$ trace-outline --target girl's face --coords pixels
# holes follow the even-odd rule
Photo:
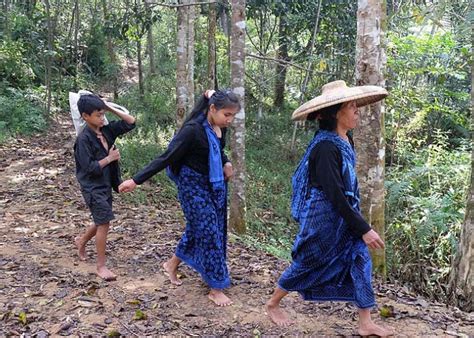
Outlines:
[[[232,122],[239,110],[238,107],[233,106],[228,108],[226,107],[218,110],[213,103],[210,107],[209,110],[209,119],[212,125],[213,125],[217,126],[221,128],[225,128],[229,126]]]
[[[355,101],[351,101],[344,103],[336,115],[337,123],[337,127],[345,130],[349,130],[353,129],[357,126],[359,118],[359,111]]]

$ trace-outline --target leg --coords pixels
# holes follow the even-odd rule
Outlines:
[[[370,309],[359,309],[359,324],[358,333],[362,336],[367,336],[374,335],[382,337],[386,337],[394,334],[393,330],[385,328],[375,324],[372,320],[370,312]]]
[[[270,318],[273,322],[279,326],[285,327],[293,323],[289,318],[286,312],[283,311],[280,307],[280,301],[289,293],[279,287],[277,287],[274,292],[270,300],[266,304],[266,310]]]
[[[111,271],[106,267],[106,246],[107,236],[110,224],[106,223],[107,224],[98,225],[97,228],[96,238],[97,260],[97,274],[106,281],[110,281],[115,280],[117,276]]]
[[[87,257],[86,255],[85,248],[89,240],[90,240],[95,236],[97,231],[97,226],[93,225],[86,229],[85,233],[81,236],[75,237],[74,241],[76,246],[78,250],[78,254],[79,258],[81,261],[85,261]]]
[[[211,289],[209,294],[208,297],[211,301],[213,301],[216,305],[221,306],[227,306],[232,304],[233,303],[231,299],[226,296],[220,289]]]
[[[181,260],[175,255],[173,255],[167,262],[163,263],[163,267],[168,274],[170,279],[171,283],[178,286],[182,284],[177,275],[177,271],[178,267],[181,262]]]

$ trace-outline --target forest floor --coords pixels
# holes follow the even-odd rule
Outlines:
[[[245,245],[231,235],[228,247],[228,263],[232,280],[228,293],[235,303],[227,308],[215,307],[207,297],[208,291],[197,273],[185,266],[181,266],[182,287],[170,284],[160,265],[171,255],[184,228],[182,214],[176,202],[164,201],[154,205],[130,205],[119,195],[115,194],[114,207],[116,217],[108,241],[109,265],[119,276],[117,281],[105,282],[96,276],[93,256],[95,252],[93,242],[88,245],[89,261],[83,262],[78,261],[73,239],[90,224],[90,214],[84,203],[75,177],[72,150],[74,130],[68,116],[63,116],[63,122],[54,122],[45,134],[17,139],[0,147],[0,336],[21,335],[113,335],[138,336],[150,335],[221,336],[302,335],[347,336],[356,335],[356,312],[353,306],[345,303],[314,303],[302,301],[297,294],[290,294],[282,303],[296,323],[288,328],[275,327],[265,314],[264,305],[272,291],[281,272],[288,266],[287,262]],[[379,307],[372,311],[376,321],[394,328],[397,336],[468,336],[474,333],[474,314],[465,313],[455,308],[431,302],[408,291],[405,287],[376,282],[374,286]],[[382,306],[391,309],[389,318],[382,318],[379,311]],[[145,184],[143,188],[150,194],[159,193],[158,188]]]

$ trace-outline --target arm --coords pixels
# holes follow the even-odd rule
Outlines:
[[[120,118],[122,120],[131,125],[135,123],[135,117],[125,113],[118,109],[116,109],[108,104],[107,101],[104,101],[105,104],[107,108],[105,109],[108,111],[114,114]]]
[[[106,165],[107,161],[105,158],[100,161],[93,159],[91,155],[92,153],[92,149],[90,145],[85,138],[79,138],[76,142],[74,146],[74,154],[77,166],[81,168],[87,175],[94,177],[100,176],[102,173],[102,168]]]
[[[221,158],[223,166],[224,176],[225,180],[229,180],[233,175],[233,168],[232,164],[226,155],[224,151],[224,149],[226,141],[226,136],[227,128],[223,128],[225,129],[222,129],[222,136],[220,141],[221,145]]]
[[[194,131],[191,126],[185,126],[178,133],[170,143],[166,151],[152,161],[144,168],[136,174],[133,178],[123,182],[119,187],[119,192],[129,192],[134,190],[136,186],[142,184],[154,175],[168,166],[180,161],[184,157],[191,147],[194,141]]]

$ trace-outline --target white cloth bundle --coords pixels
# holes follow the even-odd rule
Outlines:
[[[82,117],[79,111],[77,104],[79,99],[81,95],[94,94],[86,90],[81,90],[77,93],[69,92],[69,100],[71,116],[72,118],[76,133],[77,136],[82,132],[86,125],[86,123]],[[126,114],[130,114],[128,110],[124,107],[119,105],[112,102],[107,102],[107,105],[120,110]],[[109,123],[106,117],[104,117],[105,119],[104,125],[107,125]]]

